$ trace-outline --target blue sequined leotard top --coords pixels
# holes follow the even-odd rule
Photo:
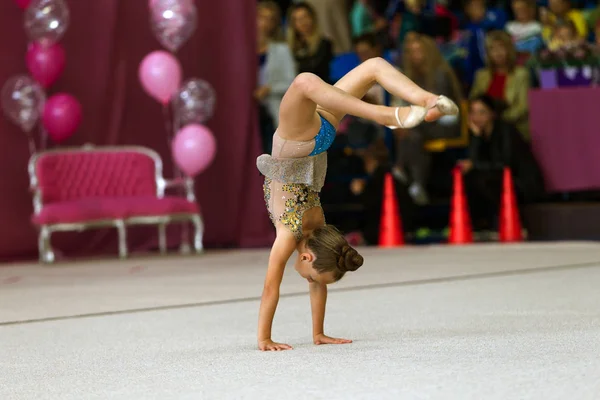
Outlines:
[[[336,131],[333,125],[329,121],[319,114],[321,121],[321,126],[319,131],[314,139],[315,141],[315,146],[313,150],[308,156],[315,156],[328,150],[334,141],[336,136]]]

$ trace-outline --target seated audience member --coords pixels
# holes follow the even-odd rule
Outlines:
[[[388,34],[384,32],[388,27],[388,22],[383,15],[379,13],[369,0],[356,0],[350,12],[350,17],[352,33],[352,37],[356,38],[365,34],[374,33],[379,36],[385,36]]]
[[[470,133],[469,158],[458,163],[465,176],[465,188],[474,228],[478,230],[493,230],[497,221],[502,190],[503,167],[511,168],[517,199],[520,204],[535,202],[544,194],[543,176],[527,142],[526,143],[513,125],[505,122],[498,118],[498,101],[487,95],[481,95],[470,100],[469,123]]]
[[[366,0],[356,0],[350,12],[350,17],[351,29],[352,37],[359,37],[364,34],[370,33],[375,31],[375,22],[372,14],[369,8]]]
[[[542,37],[542,24],[536,20],[536,4],[535,0],[512,0],[512,9],[516,20],[508,22],[506,26],[506,30],[511,36],[517,51],[523,53],[534,54],[543,47],[544,43]]]
[[[428,202],[428,196],[426,190],[429,174],[430,156],[424,147],[426,140],[445,138],[455,138],[460,136],[460,120],[455,116],[443,118],[435,122],[422,124],[414,128],[405,130],[401,129],[396,130],[396,164],[394,168],[394,175],[408,183],[408,175],[413,179],[409,191],[416,204],[423,205]],[[415,35],[405,42],[403,54],[403,73],[425,90],[447,96],[460,105],[463,98],[461,87],[452,69],[442,56],[433,39],[423,35]],[[406,104],[394,100],[395,105],[401,106]]]
[[[399,26],[399,33],[396,40],[399,45],[403,45],[407,33],[412,32],[421,32],[423,21],[423,14],[424,0],[404,0],[404,10],[400,13]]]
[[[550,41],[556,24],[561,21],[572,21],[576,28],[579,37],[585,40],[588,34],[588,28],[587,23],[583,14],[581,11],[573,8],[570,0],[549,0],[549,10],[543,7],[540,11],[540,19],[543,25],[543,37],[546,42]]]
[[[571,49],[583,44],[584,42],[579,36],[576,28],[573,22],[569,20],[564,21],[560,21],[555,24],[551,38],[547,46],[549,50],[554,51],[562,49]]]
[[[472,84],[474,75],[476,71],[484,66],[485,54],[485,37],[486,33],[492,30],[505,29],[501,19],[496,18],[496,14],[492,13],[487,9],[485,0],[466,0],[465,5],[465,13],[467,20],[464,28],[468,34],[465,45],[467,53],[465,60],[464,73],[464,78],[468,86]]]
[[[376,35],[372,33],[367,33],[354,39],[354,49],[356,54],[359,59],[360,63],[362,63],[370,59],[378,57],[383,57],[383,48]],[[384,89],[378,84],[374,84],[364,97],[363,100],[367,101],[373,104],[384,105],[386,101],[384,97],[385,93]]]
[[[356,199],[363,205],[364,215],[360,229],[363,234],[366,244],[371,245],[377,245],[380,229],[380,224],[383,195],[384,181],[386,174],[391,171],[390,156],[383,139],[377,139],[365,151],[360,153],[364,163],[364,167],[367,177],[353,180],[349,186]],[[414,230],[415,212],[414,205],[409,196],[405,185],[400,181],[395,181],[395,190],[402,216],[403,228],[405,232],[410,232]]]
[[[349,4],[348,0],[305,0],[315,11],[316,18],[324,36],[332,42],[332,49],[334,54],[343,54],[351,51],[351,33],[349,16],[350,12]]]
[[[297,72],[300,73],[308,72],[313,73],[325,81],[330,83],[330,64],[333,58],[332,43],[322,35],[318,23],[315,10],[308,3],[300,2],[292,5],[290,8],[288,22],[288,45],[294,56],[297,64]]]
[[[272,145],[272,135],[278,125],[279,108],[282,98],[296,75],[294,61],[286,42],[281,42],[281,13],[278,5],[273,1],[263,1],[258,3],[257,16],[258,87],[253,94],[259,105],[260,126],[263,144],[263,152],[270,154]]]
[[[354,46],[355,52],[361,63],[370,59],[383,56],[383,47],[374,33],[367,33],[354,39]],[[385,132],[385,127],[367,120],[352,116],[346,116],[342,127],[349,136],[361,135],[367,132],[375,131],[377,137],[382,137]],[[378,84],[374,84],[368,91],[363,98],[363,100],[372,104],[381,105],[386,105],[386,91]]]
[[[470,95],[471,99],[484,94],[503,101],[507,107],[503,114],[502,119],[515,125],[525,138],[529,139],[528,108],[528,90],[530,86],[530,77],[528,71],[523,67],[516,65],[516,52],[510,36],[505,31],[495,31],[489,33],[486,38],[487,66],[477,71]]]

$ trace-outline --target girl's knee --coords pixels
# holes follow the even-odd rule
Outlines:
[[[363,64],[373,69],[373,71],[377,71],[381,69],[382,67],[390,65],[384,58],[380,57],[375,57],[365,61]]]
[[[310,73],[305,72],[298,75],[294,80],[291,87],[294,90],[298,90],[303,93],[307,93],[316,89],[318,86],[321,80],[317,75]]]

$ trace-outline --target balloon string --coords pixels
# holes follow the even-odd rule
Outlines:
[[[171,133],[171,129],[170,116],[169,109],[168,105],[163,105],[162,112],[163,110],[163,117],[165,125],[165,129],[167,136],[167,141],[170,148],[171,145],[171,139],[172,141]]]
[[[178,130],[179,125],[178,114],[174,111],[171,115],[168,105],[163,105],[163,114],[167,136],[168,149],[171,149],[174,138]],[[182,227],[181,234],[181,243],[188,243],[189,235],[189,224],[186,220],[181,223]],[[183,177],[183,173],[179,169],[172,154],[171,158],[172,160],[173,175],[175,179],[180,179],[184,184]],[[178,187],[179,194],[187,197],[187,191],[185,187]]]

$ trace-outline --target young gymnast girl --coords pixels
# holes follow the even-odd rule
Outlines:
[[[308,281],[313,323],[313,343],[318,344],[334,344],[351,343],[351,340],[334,338],[325,335],[323,326],[327,295],[327,285],[341,279],[347,271],[356,271],[363,263],[363,258],[334,226],[326,224],[318,193],[324,183],[327,165],[326,151],[334,141],[338,125],[346,114],[367,119],[394,129],[414,127],[424,121],[434,121],[445,115],[457,115],[457,105],[444,96],[437,96],[422,89],[382,58],[375,58],[364,62],[331,86],[312,74],[304,73],[297,76],[283,98],[279,112],[279,125],[273,137],[272,155],[261,155],[257,160],[257,168],[265,176],[264,195],[270,217],[276,229],[276,238],[271,249],[259,313],[258,334],[258,348],[266,352],[291,349],[290,345],[273,342],[271,335],[272,323],[279,298],[279,291],[285,266],[295,249],[297,254],[294,266],[297,272]],[[413,106],[394,108],[370,104],[360,100],[376,82],[393,95],[402,98]]]

